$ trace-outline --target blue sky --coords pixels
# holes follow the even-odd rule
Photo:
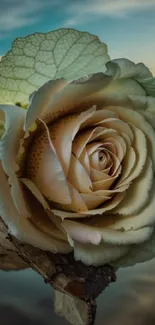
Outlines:
[[[25,36],[35,32],[46,32],[57,28],[68,27],[90,32],[99,36],[99,38],[107,44],[111,58],[125,57],[137,62],[144,62],[151,70],[155,75],[155,0],[24,0],[0,0],[0,56],[4,54],[10,49],[12,41],[17,37]]]

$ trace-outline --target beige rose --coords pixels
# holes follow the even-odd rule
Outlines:
[[[135,244],[139,244],[147,240],[152,234],[155,222],[155,198],[154,179],[155,157],[155,136],[153,116],[155,109],[154,99],[151,95],[153,78],[148,69],[142,64],[136,64],[124,59],[109,61],[106,73],[100,73],[69,83],[66,79],[52,80],[45,84],[30,97],[30,103],[27,111],[17,106],[5,105],[0,106],[1,110],[5,115],[5,131],[0,142],[0,178],[1,182],[0,191],[0,213],[10,232],[22,241],[47,251],[67,253],[74,250],[75,259],[80,260],[87,264],[98,265],[115,260],[129,252]]]

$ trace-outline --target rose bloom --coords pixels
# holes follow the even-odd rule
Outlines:
[[[70,83],[66,79],[51,80],[31,95],[28,110],[12,105],[1,105],[1,126],[4,121],[5,131],[1,131],[0,152],[0,214],[7,226],[10,233],[23,242],[54,253],[67,253],[74,251],[75,260],[80,260],[88,265],[98,265],[113,261],[127,254],[138,244],[142,243],[150,238],[154,229],[155,219],[155,191],[154,186],[155,148],[155,134],[153,116],[155,109],[154,99],[151,95],[153,78],[151,72],[141,63],[136,65],[126,59],[120,59],[107,62],[107,69],[105,73],[98,73]]]

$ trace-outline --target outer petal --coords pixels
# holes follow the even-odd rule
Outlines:
[[[73,240],[82,243],[86,244],[89,243],[96,245],[97,245],[101,242],[104,242],[109,244],[120,245],[136,244],[141,243],[148,239],[151,235],[153,231],[153,227],[144,227],[144,228],[133,231],[132,230],[128,231],[115,230],[108,228],[106,228],[102,227],[102,218],[101,220],[96,227],[95,223],[94,221],[94,225],[95,226],[84,223],[79,223],[74,221],[66,220],[62,221],[62,225],[66,231],[69,238],[70,237],[71,238],[70,243],[72,239]]]
[[[115,79],[129,78],[136,79],[142,78],[142,79],[150,77],[152,77],[152,73],[149,70],[144,64],[140,63],[136,64],[128,59],[121,58],[119,59],[112,60],[106,63],[106,65],[107,69],[105,73],[108,75],[112,75]]]
[[[66,204],[71,203],[71,199],[67,182],[66,178],[52,142],[50,138],[49,130],[43,121],[43,127],[44,125],[45,132],[36,138],[36,139],[31,146],[31,149],[28,155],[27,159],[28,163],[27,168],[28,177],[35,183],[42,194],[47,198],[52,201],[57,202],[62,204]]]
[[[108,118],[116,118],[118,117],[116,113],[105,109],[97,111],[96,111],[93,117],[91,117],[83,123],[82,122],[81,129],[82,129],[94,126],[95,124],[100,122]]]
[[[27,207],[23,197],[21,186],[19,182],[15,173],[17,167],[15,162],[17,153],[20,145],[20,140],[24,133],[23,129],[24,121],[26,114],[25,110],[16,106],[8,105],[1,105],[0,108],[5,114],[5,128],[6,130],[0,142],[0,157],[4,171],[9,177],[9,182],[11,185],[11,193],[18,211],[21,211],[27,215],[28,215]]]
[[[129,175],[124,179],[124,172],[121,176],[119,182],[118,181],[117,187],[124,186],[125,184],[129,184],[131,182],[137,177],[140,175],[143,170],[144,167],[147,159],[147,153],[148,155],[147,148],[147,140],[144,134],[141,130],[134,127],[134,133],[135,135],[133,145],[134,151],[136,154],[136,160],[134,165]],[[125,168],[125,166],[122,167]],[[124,180],[122,180],[123,177]],[[130,151],[129,152],[130,154]]]
[[[153,179],[153,172],[152,163],[148,156],[146,164],[141,174],[132,183],[127,191],[125,199],[121,202],[119,206],[114,210],[114,213],[122,214],[127,215],[138,212],[141,209],[143,209],[147,202],[149,197],[151,188],[154,180]],[[147,220],[147,215],[146,218]],[[133,223],[134,225],[134,220]]]
[[[113,215],[109,214],[107,217],[107,219],[111,220],[109,226],[112,229],[125,229],[125,231],[131,230],[134,229],[138,229],[142,227],[149,226],[154,226],[155,224],[155,185],[154,183],[151,191],[149,194],[149,199],[147,203],[144,208],[137,213],[133,213],[132,215],[124,216]]]
[[[88,96],[93,93],[97,92],[103,88],[111,79],[110,77],[106,76],[102,73],[98,73],[90,76],[85,80],[80,79],[75,82],[71,82],[68,86],[64,87],[64,82],[63,80],[62,90],[57,93],[54,97],[50,96],[50,93],[48,89],[48,84],[43,86],[44,88],[39,89],[40,95],[39,93],[39,97],[37,91],[32,98],[31,108],[28,112],[25,125],[25,129],[28,129],[42,110],[41,106],[43,104],[44,108],[44,119],[47,123],[52,122],[58,118],[62,117],[68,113],[79,112],[79,110],[73,109],[85,99]],[[39,98],[43,96],[43,102],[39,104],[39,108],[35,114],[32,113],[37,105],[36,104],[37,101],[36,96]],[[47,94],[45,96],[44,89],[47,86],[48,94],[48,98],[45,103]],[[59,81],[55,81],[58,82],[58,88],[62,88],[59,85]],[[83,106],[82,111],[85,110]],[[31,119],[31,112],[33,116]]]
[[[121,180],[122,183],[130,174],[133,168],[136,163],[136,154],[133,148],[131,147],[129,147],[125,156],[122,163],[122,170],[120,178],[120,180],[118,182],[117,185],[120,184],[120,181]]]
[[[116,105],[122,105],[127,102],[130,95],[141,96],[146,96],[146,93],[148,93],[148,84],[145,85],[144,81],[147,77],[151,79],[151,85],[153,84],[153,80],[152,75],[148,68],[142,63],[136,64],[126,59],[119,59],[110,61],[106,64],[107,68],[105,74],[112,78],[111,82],[105,87],[100,91],[87,97],[82,105],[84,104],[87,107],[89,107],[95,103],[98,108],[102,109],[105,104],[112,105],[112,103]],[[79,105],[79,109],[82,107]]]
[[[15,166],[15,160],[19,147],[20,139],[23,135],[24,133],[23,129],[24,121],[26,115],[26,111],[16,106],[10,105],[0,105],[0,112],[1,110],[4,112],[5,116],[5,132],[0,142],[0,158],[2,162],[3,167],[7,175],[10,176],[14,172]]]
[[[141,86],[145,89],[146,93],[148,96],[152,96],[155,97],[155,77],[151,77],[153,76],[146,78],[145,79],[141,78],[137,78],[138,81]]]
[[[130,101],[129,106],[131,107],[138,112],[143,115],[146,119],[153,127],[155,130],[155,99],[154,97],[146,96],[138,96],[134,95],[136,96],[129,96]],[[155,78],[154,79],[155,81]]]
[[[75,260],[80,261],[89,266],[90,265],[98,266],[101,265],[111,262],[120,258],[121,257],[126,255],[130,249],[130,246],[122,246],[110,245],[103,243],[101,243],[97,246],[90,244],[85,244],[75,243],[74,248],[74,254]]]
[[[66,233],[61,225],[60,218],[55,217],[52,212],[48,209],[49,210],[45,210],[43,206],[33,194],[31,191],[29,191],[27,187],[24,187],[24,193],[25,199],[28,203],[29,210],[31,215],[29,219],[29,222],[49,236],[51,236],[51,241],[53,238],[57,240],[64,241],[65,244],[68,244]]]
[[[25,127],[24,125],[25,130],[29,129],[36,119],[45,116],[49,115],[51,112],[50,113],[51,104],[54,99],[54,98],[68,83],[68,81],[64,79],[60,79],[56,80],[52,80],[46,83],[41,87],[40,86],[39,90],[32,94],[30,98],[30,104],[27,113],[25,123]]]
[[[10,194],[10,190],[8,182],[6,177],[3,171],[1,164],[0,165],[0,178],[1,182],[0,191],[0,214],[5,223],[8,227],[10,233],[23,242],[30,244],[41,249],[48,250],[54,252],[69,252],[70,250],[69,246],[62,241],[52,238],[46,234],[35,227],[29,221],[24,214],[20,215],[14,205],[12,198]]]
[[[50,210],[50,206],[49,205],[42,194],[41,193],[37,187],[37,186],[32,182],[33,181],[27,178],[21,178],[20,180],[30,191],[34,196],[41,204],[44,208],[46,210]]]

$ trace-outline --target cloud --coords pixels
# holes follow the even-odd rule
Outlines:
[[[1,37],[2,32],[5,37],[5,33],[11,31],[15,29],[34,24],[35,23],[41,19],[42,15],[42,11],[48,8],[48,7],[52,7],[56,4],[56,0],[52,0],[52,2],[49,0],[28,0],[24,1],[18,0],[7,0],[0,2],[0,39]]]
[[[68,9],[69,18],[65,21],[64,25],[66,26],[70,26],[98,19],[100,17],[106,16],[113,17],[124,17],[129,14],[133,12],[140,12],[151,9],[151,8],[155,8],[155,0],[82,0],[84,1],[80,0],[75,2],[70,3],[70,7]]]

